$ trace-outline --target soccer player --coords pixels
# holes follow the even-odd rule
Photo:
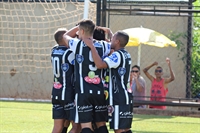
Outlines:
[[[94,59],[95,65],[96,65],[98,69],[109,68],[109,105],[110,103],[109,110],[109,114],[111,114],[112,118],[110,124],[110,129],[114,129],[115,133],[132,133],[132,131],[130,130],[132,122],[133,113],[132,108],[132,94],[127,91],[127,87],[129,83],[129,79],[131,63],[131,57],[130,55],[124,48],[128,42],[129,38],[129,36],[125,33],[121,31],[117,31],[114,35],[111,41],[111,48],[115,51],[110,55],[102,60],[102,59],[99,55],[95,47],[95,44],[90,39],[86,38],[83,40],[88,47],[90,47],[91,52]],[[109,28],[105,29],[106,30]]]
[[[75,54],[75,86],[76,96],[75,94],[76,103],[78,114],[76,118],[75,117],[75,122],[80,123],[82,129],[82,133],[93,133],[92,125],[92,121],[96,123],[98,129],[97,129],[99,133],[108,133],[107,126],[106,128],[107,114],[107,107],[104,94],[104,90],[102,80],[102,69],[97,69],[97,68],[94,63],[90,49],[82,40],[85,38],[87,38],[93,41],[98,53],[102,58],[110,53],[110,44],[109,44],[105,41],[99,41],[93,40],[93,35],[95,27],[95,24],[90,20],[82,20],[79,24],[79,25],[71,29],[68,33],[64,35],[65,40],[67,45],[66,46],[70,48]],[[74,37],[77,31],[78,31],[78,35],[79,39],[77,38],[71,38]]]
[[[51,55],[51,60],[53,69],[54,81],[52,91],[52,106],[53,104],[52,113],[53,111],[52,116],[54,120],[54,126],[52,132],[53,133],[59,133],[62,131],[65,119],[69,121],[70,115],[70,110],[74,108],[74,91],[73,82],[74,64],[73,66],[74,60],[74,55],[72,51],[68,49],[65,45],[65,42],[63,40],[63,36],[67,31],[66,29],[60,28],[55,32],[54,36],[55,40],[58,43],[52,48]]]

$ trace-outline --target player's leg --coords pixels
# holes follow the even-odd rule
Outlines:
[[[93,101],[95,101],[94,117],[94,121],[96,122],[97,129],[95,130],[99,133],[108,133],[108,130],[106,125],[106,121],[108,121],[108,113],[106,100],[103,92],[101,96],[101,94],[99,94],[95,96],[97,98]]]
[[[68,132],[71,133],[80,133],[81,131],[81,127],[79,123],[74,123],[76,122],[71,121],[72,127],[70,131]]]
[[[98,129],[96,124],[93,120],[92,125],[92,126],[94,133],[98,133]]]
[[[65,120],[64,122],[64,126],[61,133],[67,133],[68,128],[70,124],[70,121],[69,120]]]
[[[95,124],[99,126],[97,126],[98,128],[96,130],[97,133],[108,133],[108,128],[107,130],[106,122],[98,122]]]
[[[81,133],[93,133],[92,123],[91,122],[87,122],[85,123],[80,123],[82,131]]]
[[[53,133],[60,133],[62,131],[63,127],[64,119],[54,119],[54,126],[52,132]]]

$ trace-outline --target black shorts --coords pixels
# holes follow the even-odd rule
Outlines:
[[[66,113],[64,109],[64,106],[59,104],[53,104],[52,111],[52,118],[55,119],[66,119]]]
[[[90,93],[77,93],[75,96],[76,105],[77,115],[75,117],[75,123],[79,123],[94,122],[102,122],[107,121],[108,117],[107,107],[105,97],[103,90],[102,92],[98,94]]]
[[[72,116],[71,115],[72,111],[75,107],[74,102],[69,103],[64,105],[62,104],[53,104],[52,113],[53,111],[52,118],[55,119],[65,119],[70,120],[74,117]]]
[[[110,129],[115,129],[113,130],[122,129],[126,129],[131,128],[132,121],[133,115],[133,110],[132,106],[133,108],[132,104],[128,104],[130,105],[119,105],[109,106],[108,109],[109,110],[108,113],[109,111],[108,115],[112,118],[110,122]]]

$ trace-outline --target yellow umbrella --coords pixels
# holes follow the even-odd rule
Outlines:
[[[137,27],[139,28],[131,28],[123,30],[125,32],[129,35],[129,41],[127,45],[128,46],[138,46],[138,65],[140,65],[141,46],[141,44],[143,44],[153,46],[159,47],[161,48],[170,46],[175,47],[177,46],[175,42],[173,41],[172,41],[164,35],[160,33],[153,30],[141,27]]]

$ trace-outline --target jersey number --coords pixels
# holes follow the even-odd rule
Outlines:
[[[53,72],[54,74],[57,78],[60,77],[60,61],[58,57],[53,57],[51,58],[52,62]]]
[[[89,65],[89,69],[92,71],[96,71],[97,69],[97,68],[94,63],[94,60],[93,60],[91,51],[89,51],[89,59],[92,63],[93,61],[93,63]]]

